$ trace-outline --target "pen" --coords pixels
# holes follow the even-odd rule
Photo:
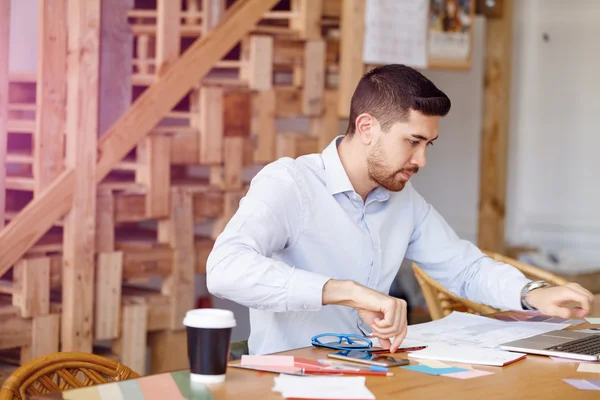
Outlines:
[[[373,365],[368,366],[358,365],[341,362],[321,359],[318,360],[319,364],[330,365],[335,365],[348,368],[347,370],[359,370],[379,372],[387,372],[388,368],[383,366],[379,366]]]
[[[395,352],[404,352],[422,350],[428,347],[424,345],[422,346],[402,347],[398,348]],[[377,354],[380,353],[390,353],[389,349],[378,349],[376,350],[367,350],[368,352]]]
[[[356,371],[358,370],[328,370],[320,369],[302,368],[300,372],[302,373],[311,374],[339,375],[358,375],[381,376],[391,376],[394,374],[390,372],[377,371],[363,370]]]

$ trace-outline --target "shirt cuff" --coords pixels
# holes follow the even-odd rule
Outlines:
[[[288,296],[288,311],[318,311],[322,306],[322,294],[325,283],[332,278],[315,273],[295,268],[289,285]]]
[[[510,288],[508,290],[508,304],[511,310],[516,311],[530,311],[524,309],[521,300],[521,293],[524,287],[528,283],[532,281],[526,277],[522,277],[515,280],[515,282],[511,284]]]

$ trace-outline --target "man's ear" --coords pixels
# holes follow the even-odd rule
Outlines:
[[[374,127],[377,123],[376,119],[371,115],[367,113],[362,113],[357,117],[355,122],[356,130],[356,134],[365,145],[369,145],[374,139],[373,135],[374,133]]]

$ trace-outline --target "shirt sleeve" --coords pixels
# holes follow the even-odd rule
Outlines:
[[[405,256],[416,263],[433,279],[437,281],[456,295],[481,304],[485,304],[500,309],[523,310],[520,298],[521,291],[525,284],[530,281],[523,273],[514,267],[507,264],[498,262],[488,257],[469,241],[460,239],[447,223],[442,216],[413,189],[411,194],[415,211],[415,227]]]
[[[291,159],[281,159],[276,162],[265,166],[253,179],[246,195],[240,202],[238,210],[217,238],[207,261],[207,286],[210,293],[218,297],[227,299],[248,307],[277,312],[319,310],[322,306],[322,289],[329,277],[307,271],[298,266],[286,264],[270,257],[293,243],[304,228],[307,220],[308,206],[305,193],[302,189],[302,177],[295,168]]]

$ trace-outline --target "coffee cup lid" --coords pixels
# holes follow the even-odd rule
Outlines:
[[[214,329],[235,327],[236,323],[234,315],[232,311],[223,309],[205,308],[195,309],[187,311],[186,315],[183,322],[185,326],[200,328],[209,328]]]

